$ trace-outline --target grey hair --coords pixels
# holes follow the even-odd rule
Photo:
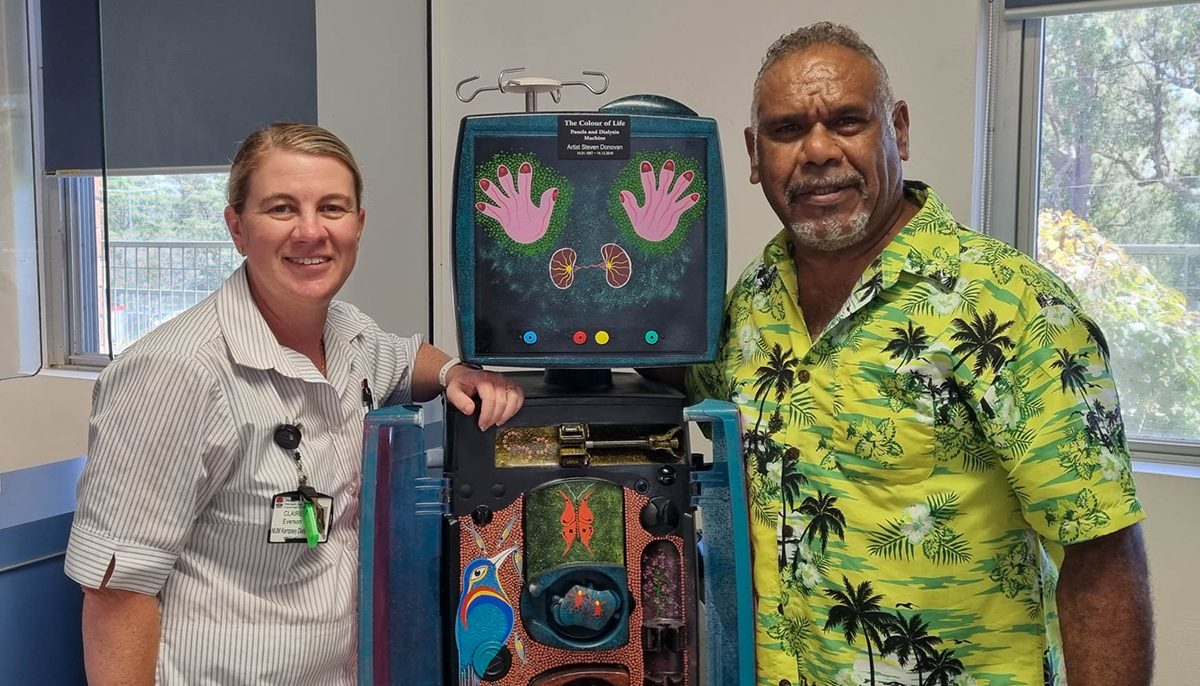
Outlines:
[[[779,61],[790,54],[818,45],[836,45],[852,50],[867,59],[875,69],[877,77],[876,93],[877,103],[886,118],[893,107],[895,100],[887,70],[872,47],[863,40],[857,32],[847,26],[828,22],[819,22],[798,29],[781,37],[770,46],[764,57],[754,83],[752,98],[751,125],[756,138],[759,124],[758,112],[761,84],[764,74]],[[884,126],[885,131],[891,131],[890,127]]]

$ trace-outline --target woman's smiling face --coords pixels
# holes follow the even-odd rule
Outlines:
[[[353,270],[366,212],[357,204],[354,178],[350,169],[337,158],[274,149],[265,154],[249,180],[247,195],[241,213],[226,207],[225,218],[235,245],[247,258],[247,276],[259,307],[280,315],[310,307],[326,308]]]

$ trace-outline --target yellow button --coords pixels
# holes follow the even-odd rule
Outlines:
[[[597,331],[594,337],[595,342],[601,345],[606,345],[609,341],[609,335],[606,331],[600,330],[602,331]]]

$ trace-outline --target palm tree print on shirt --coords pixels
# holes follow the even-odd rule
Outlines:
[[[1014,324],[1011,320],[1000,324],[994,311],[988,311],[981,318],[976,312],[969,323],[961,318],[956,318],[951,322],[955,330],[950,339],[960,342],[952,351],[957,355],[963,355],[963,359],[955,366],[955,370],[974,355],[975,361],[972,368],[977,376],[981,376],[986,368],[997,372],[1007,359],[1007,351],[1012,349],[1015,345],[1014,341],[1003,332]]]
[[[781,403],[791,390],[798,362],[791,349],[784,349],[779,343],[775,343],[769,353],[767,362],[758,368],[754,385],[755,399],[759,401],[759,412],[754,426],[749,434],[765,443],[768,435],[782,428],[782,420],[775,420],[775,415],[779,415],[779,408],[776,408],[768,425],[770,428],[776,421],[780,422],[772,431],[765,434],[760,431],[761,423],[767,398],[772,395],[776,404]],[[760,474],[766,475],[768,461],[765,453],[760,449],[757,464]]]
[[[860,632],[863,636],[867,651],[871,685],[875,686],[874,648],[880,651],[882,657],[884,639],[892,621],[891,615],[881,607],[880,602],[884,596],[875,594],[869,581],[864,581],[855,588],[847,577],[843,576],[844,589],[828,588],[823,592],[837,603],[830,610],[824,626],[825,632],[841,627],[847,643],[853,647]]]
[[[1051,368],[1059,370],[1059,378],[1063,392],[1069,390],[1078,395],[1086,397],[1090,384],[1087,378],[1086,355],[1074,353],[1068,350],[1059,348],[1057,352],[1057,358],[1051,364]]]
[[[968,676],[963,663],[954,649],[938,649],[945,639],[930,632],[930,625],[918,611],[907,615],[898,609],[892,612],[885,610],[884,595],[875,593],[870,581],[864,581],[856,586],[843,575],[843,588],[824,588],[824,593],[836,603],[830,610],[823,630],[827,632],[841,629],[847,644],[854,646],[862,634],[868,655],[869,683],[876,684],[876,654],[880,660],[893,655],[900,667],[917,676],[917,683],[923,686],[954,686],[959,676]],[[956,638],[954,644],[973,645],[973,640]],[[913,609],[917,606],[909,602],[898,602],[895,606]]]
[[[953,686],[956,682],[954,678],[964,673],[964,665],[955,655],[953,650],[946,649],[918,661],[918,669],[929,670],[926,680],[922,682],[922,686]]]
[[[835,505],[839,498],[818,490],[817,498],[807,497],[799,508],[798,513],[811,517],[800,538],[805,540],[811,545],[814,539],[819,539],[822,554],[826,552],[828,539],[830,532],[836,535],[839,539],[844,540],[846,521],[844,515]]]
[[[902,613],[897,610],[888,635],[883,644],[883,654],[894,654],[901,666],[906,666],[911,662],[917,675],[919,684],[925,683],[922,674],[922,663],[937,654],[936,646],[942,642],[942,638],[928,633],[929,626],[922,618],[920,614],[914,614],[906,618]]]
[[[896,334],[896,338],[890,339],[883,350],[889,353],[891,359],[900,359],[897,369],[901,367],[920,356],[928,346],[931,340],[924,326],[914,325],[913,320],[908,320],[906,328],[892,327],[891,331]]]

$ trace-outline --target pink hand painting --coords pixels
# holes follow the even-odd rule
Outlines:
[[[536,242],[545,234],[549,226],[554,206],[558,196],[558,188],[550,188],[543,192],[536,206],[531,197],[533,169],[527,161],[519,166],[515,186],[512,175],[506,165],[500,164],[497,169],[497,183],[484,178],[479,181],[480,188],[496,205],[478,201],[475,208],[483,214],[496,220],[508,236],[518,243],[526,245]]]
[[[647,161],[641,161],[640,174],[645,200],[643,206],[638,206],[636,197],[630,191],[622,190],[618,196],[636,234],[649,241],[658,242],[667,239],[675,230],[682,214],[697,203],[700,197],[699,193],[683,194],[690,185],[694,177],[694,171],[686,170],[675,180],[675,165],[673,160],[668,159],[664,163],[656,182],[653,166]]]

